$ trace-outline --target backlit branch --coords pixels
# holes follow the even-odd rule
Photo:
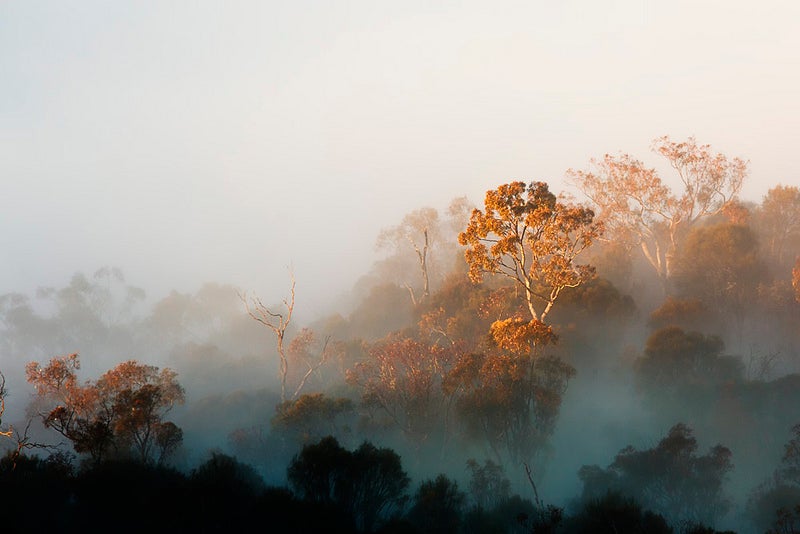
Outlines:
[[[295,301],[295,279],[291,273],[291,281],[290,298],[282,300],[286,311],[282,313],[273,312],[258,298],[248,298],[244,293],[239,296],[246,308],[248,315],[254,320],[273,331],[276,337],[278,354],[280,362],[281,396],[281,401],[286,402],[286,381],[288,370],[288,361],[284,344],[286,331],[290,324],[292,317]]]

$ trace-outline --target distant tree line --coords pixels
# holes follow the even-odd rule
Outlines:
[[[553,193],[546,182],[512,181],[490,189],[479,207],[457,197],[444,217],[431,207],[418,210],[379,234],[378,247],[387,253],[355,288],[351,310],[297,326],[293,274],[288,297],[275,304],[229,286],[207,284],[194,294],[170,293],[144,315],[137,313],[145,293],[126,284],[120,270],[103,268],[90,277],[77,273],[65,288],[42,288],[35,299],[19,294],[0,295],[0,350],[12,361],[25,361],[24,376],[34,393],[23,423],[8,424],[5,374],[0,385],[0,438],[9,446],[2,473],[9,511],[31,510],[22,497],[45,480],[54,516],[29,515],[57,530],[129,529],[214,531],[242,528],[252,520],[288,532],[338,529],[359,532],[709,532],[737,509],[729,481],[735,473],[752,483],[742,517],[760,532],[800,529],[800,483],[796,472],[800,385],[800,188],[777,185],[756,205],[737,197],[747,173],[747,161],[718,154],[691,138],[681,143],[662,137],[653,146],[679,178],[675,190],[653,169],[626,153],[591,161],[591,170],[568,172],[590,205]],[[585,395],[593,377],[608,384],[633,383],[629,402],[643,406],[653,429],[670,429],[650,448],[625,444],[606,466],[584,465],[575,475],[583,490],[572,503],[554,507],[539,490],[544,471],[553,468],[553,443],[566,395]],[[198,468],[181,461],[189,433],[225,442],[230,454],[215,452]],[[119,355],[121,351],[172,364],[163,368]],[[82,361],[101,371],[97,379],[79,379]],[[701,455],[693,429],[717,443]]]

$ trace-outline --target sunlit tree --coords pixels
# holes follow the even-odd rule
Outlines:
[[[737,158],[729,159],[721,153],[713,153],[708,145],[699,145],[692,136],[683,142],[672,141],[667,135],[654,140],[653,150],[665,158],[677,175],[682,188],[675,193],[665,184],[657,171],[628,154],[613,155],[607,154],[601,159],[591,159],[592,170],[586,171],[570,169],[568,175],[578,187],[599,209],[598,217],[607,225],[609,238],[639,247],[667,290],[667,279],[672,275],[673,260],[682,240],[692,226],[702,219],[722,212],[735,202],[747,172],[747,162]]]
[[[132,456],[144,462],[152,461],[161,462],[175,450],[182,440],[182,432],[176,425],[164,419],[172,407],[184,402],[184,390],[177,381],[175,371],[142,364],[132,360],[123,362],[94,381],[78,382],[77,372],[80,368],[78,354],[54,358],[44,367],[37,362],[30,362],[26,367],[27,380],[34,386],[36,394],[32,408],[41,418],[45,426],[53,429],[71,442],[76,452],[87,454],[95,464],[110,456]]]
[[[288,356],[286,350],[287,332],[291,323],[295,302],[295,281],[293,275],[291,279],[290,297],[283,299],[283,311],[273,311],[258,298],[249,298],[244,294],[239,295],[246,308],[248,315],[253,319],[273,332],[276,340],[276,345],[279,361],[279,369],[281,393],[281,402],[287,401],[286,385],[289,368]]]
[[[240,292],[240,300],[244,303],[247,313],[252,319],[273,332],[276,342],[276,347],[279,360],[279,371],[281,398],[282,403],[297,399],[306,385],[309,378],[321,368],[342,346],[330,343],[330,336],[326,337],[321,347],[317,347],[314,332],[307,328],[303,329],[291,340],[287,337],[290,333],[295,304],[295,280],[293,274],[291,278],[290,296],[282,301],[283,310],[279,311],[265,305],[260,298],[250,297]],[[296,382],[291,393],[287,392],[287,381],[294,378]]]
[[[289,379],[295,384],[290,400],[299,398],[300,394],[307,386],[316,384],[317,388],[322,387],[323,381],[321,374],[322,367],[327,363],[333,361],[341,361],[346,350],[345,343],[334,341],[330,335],[325,336],[324,339],[319,339],[314,331],[310,328],[302,328],[293,338],[288,347],[288,371]]]
[[[603,232],[602,224],[596,223],[592,209],[559,201],[544,182],[523,183],[517,180],[486,192],[483,210],[473,209],[467,228],[459,235],[459,243],[466,247],[465,255],[472,283],[481,283],[486,275],[511,281],[511,287],[493,292],[492,297],[482,305],[484,311],[504,309],[498,303],[521,295],[522,312],[512,309],[493,318],[486,342],[461,358],[448,375],[445,385],[448,393],[457,399],[457,413],[468,434],[482,437],[494,457],[501,463],[505,457],[515,462],[529,462],[542,454],[553,430],[567,382],[575,373],[575,369],[554,356],[544,356],[543,349],[556,341],[557,337],[545,320],[564,289],[577,287],[594,277],[594,267],[577,263],[577,259]]]
[[[473,210],[466,230],[459,234],[459,243],[467,247],[465,256],[473,282],[480,282],[486,274],[500,275],[508,278],[521,289],[532,321],[543,322],[562,291],[566,288],[577,286],[593,277],[594,270],[591,266],[576,264],[576,257],[601,235],[602,228],[594,219],[593,211],[585,207],[569,205],[558,201],[545,182],[526,183],[519,181],[502,185],[486,193],[483,210]]]

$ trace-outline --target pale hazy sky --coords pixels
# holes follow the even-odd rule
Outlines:
[[[464,195],[479,203],[485,190],[512,180],[545,180],[555,192],[564,191],[563,173],[607,152],[628,152],[653,165],[660,163],[648,148],[656,136],[695,137],[719,151],[751,160],[751,175],[744,188],[745,199],[757,201],[776,183],[800,185],[800,3],[792,1],[590,1],[460,2],[76,1],[4,0],[0,10],[0,293],[66,283],[76,270],[90,274],[103,265],[120,266],[129,280],[157,298],[172,289],[194,291],[205,281],[229,283],[260,294],[266,302],[282,298],[288,287],[288,267],[293,264],[300,306],[326,305],[370,268],[379,229],[398,223],[405,213],[427,205],[443,209],[452,198]]]

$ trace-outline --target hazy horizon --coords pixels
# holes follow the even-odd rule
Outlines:
[[[750,160],[750,175],[743,186],[742,199],[759,202],[769,186],[798,183],[792,149],[798,145],[799,35],[794,29],[800,6],[787,2],[750,3],[560,2],[455,3],[182,2],[6,2],[0,5],[0,152],[3,192],[0,196],[1,244],[7,259],[0,268],[0,293],[66,285],[74,272],[91,273],[104,265],[120,267],[131,284],[143,287],[152,300],[173,290],[193,292],[205,282],[229,283],[276,302],[288,292],[290,267],[295,272],[299,313],[331,307],[376,260],[375,239],[382,228],[397,224],[406,213],[426,205],[443,209],[452,198],[465,195],[478,204],[486,190],[512,180],[546,180],[555,192],[567,191],[563,173],[607,152],[629,152],[654,167],[661,163],[648,147],[656,136],[694,137],[725,154]]]

